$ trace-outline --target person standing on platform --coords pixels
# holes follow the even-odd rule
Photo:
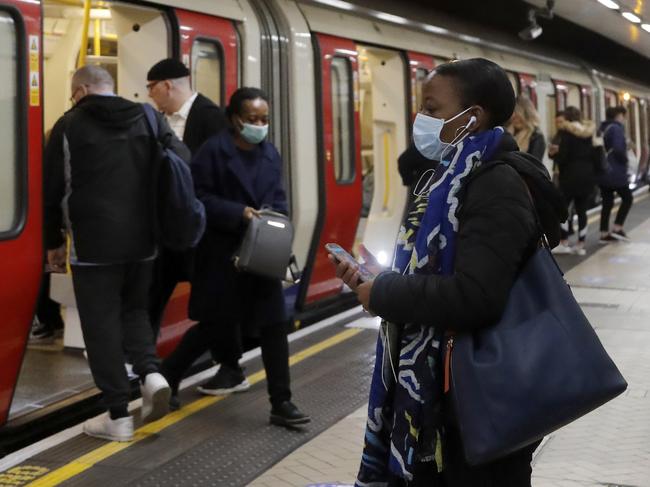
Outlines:
[[[627,110],[622,106],[606,108],[606,119],[601,125],[599,132],[603,138],[609,167],[606,173],[599,176],[599,183],[602,199],[602,204],[600,228],[601,234],[600,243],[606,243],[630,240],[623,228],[625,221],[633,203],[633,196],[629,186],[628,175],[628,167],[627,146],[624,125]],[[610,233],[610,216],[614,201],[614,192],[621,197],[622,203],[617,213],[613,229]]]
[[[542,226],[552,246],[559,242],[559,224],[566,216],[566,207],[542,163],[517,154],[517,144],[501,125],[509,120],[515,104],[514,92],[504,69],[489,60],[476,58],[439,65],[425,80],[422,91],[423,105],[414,123],[414,142],[424,156],[441,161],[427,190],[421,191],[399,234],[392,271],[381,270],[373,256],[366,252],[363,260],[376,277],[361,283],[357,265],[331,258],[337,274],[355,293],[365,309],[383,319],[377,343],[377,359],[371,384],[364,449],[356,485],[472,487],[531,487],[531,459],[538,442],[523,447],[509,455],[478,466],[470,466],[465,459],[461,435],[464,425],[459,423],[451,396],[454,385],[444,371],[443,351],[451,333],[473,333],[498,322],[520,269],[537,248]],[[437,458],[441,448],[443,463],[442,479]]]
[[[514,112],[509,124],[508,129],[515,139],[519,147],[520,151],[528,153],[543,162],[544,155],[546,148],[544,136],[539,128],[539,116],[531,100],[527,96],[521,95],[517,99]]]
[[[562,224],[562,239],[560,244],[552,251],[557,254],[567,254],[574,253],[581,256],[586,254],[585,244],[588,224],[587,212],[590,198],[594,192],[596,184],[596,176],[594,166],[594,160],[593,137],[595,133],[595,124],[589,120],[581,120],[581,111],[577,108],[569,105],[564,112],[565,122],[560,124],[560,143],[554,158],[559,170],[559,181],[560,189],[565,197],[567,204],[573,203],[574,210],[578,217],[578,240],[574,249],[569,246],[569,219]]]
[[[205,394],[219,395],[248,389],[249,384],[239,364],[243,336],[259,337],[271,406],[270,423],[287,426],[303,424],[311,420],[291,402],[285,303],[281,280],[261,277],[238,271],[232,257],[240,244],[249,221],[256,217],[262,207],[286,214],[288,210],[282,175],[282,160],[273,144],[265,140],[268,132],[269,106],[265,92],[255,88],[240,88],[232,96],[226,112],[230,127],[207,141],[193,159],[192,168],[197,196],[205,205],[207,220],[206,231],[196,251],[189,310],[190,319],[200,322],[187,331],[178,347],[163,363],[163,372],[174,389],[189,366],[211,346],[215,345],[222,365],[216,375],[198,389]]]
[[[201,94],[193,91],[191,87],[189,70],[183,63],[175,59],[164,59],[155,64],[147,73],[147,88],[149,96],[159,110],[163,112],[171,128],[189,149],[193,155],[209,137],[218,133],[226,126],[225,117],[220,107]],[[155,337],[159,334],[163,312],[177,284],[184,281],[189,281],[192,267],[192,251],[177,252],[162,248],[159,256],[154,265],[151,294],[150,317]]]
[[[134,361],[134,371],[141,377],[142,417],[145,422],[161,418],[168,410],[170,387],[161,374],[147,309],[152,267],[156,251],[153,228],[152,187],[156,154],[142,106],[115,95],[113,78],[104,68],[89,65],[76,70],[71,83],[73,108],[64,114],[55,125],[44,155],[45,233],[48,262],[53,272],[65,271],[67,263],[66,234],[69,241],[69,256],[74,290],[90,367],[96,385],[101,391],[109,413],[85,422],[82,430],[90,436],[117,441],[130,441],[133,437],[133,420],[127,409],[131,394],[131,387],[124,365],[126,352]],[[158,116],[158,129],[160,141],[187,157],[186,150],[173,134],[163,117]]]

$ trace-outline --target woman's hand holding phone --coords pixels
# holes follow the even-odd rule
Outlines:
[[[336,276],[339,278],[355,292],[364,309],[372,314],[369,309],[370,296],[375,275],[381,272],[384,269],[379,264],[374,256],[368,250],[365,246],[360,245],[360,252],[366,263],[363,267],[358,263],[346,252],[335,244],[328,244],[326,247],[329,253],[329,260],[336,266]]]

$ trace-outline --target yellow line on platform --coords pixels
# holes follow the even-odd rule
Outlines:
[[[228,396],[206,396],[183,407],[179,410],[171,413],[157,421],[144,425],[136,430],[134,440],[130,442],[110,442],[89,452],[59,468],[28,484],[30,486],[36,486],[43,487],[56,485],[81,473],[109,457],[173,425],[203,409],[222,400]],[[316,354],[340,343],[358,334],[362,329],[346,329],[346,330],[290,356],[290,365],[294,365]],[[256,384],[266,378],[265,370],[261,370],[248,377],[250,384]]]

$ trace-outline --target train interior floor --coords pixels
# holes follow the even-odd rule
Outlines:
[[[247,352],[246,372],[252,387],[249,391],[223,398],[200,395],[193,386],[213,373],[213,369],[186,380],[181,395],[183,408],[149,425],[139,425],[133,443],[111,443],[83,436],[80,424],[0,460],[0,485],[59,485],[168,486],[304,486],[327,483],[353,484],[362,448],[366,401],[374,358],[377,322],[356,309],[291,336],[292,387],[296,404],[312,416],[313,421],[305,428],[291,430],[268,425],[269,406],[261,361],[258,351]],[[579,302],[630,385],[626,393],[601,408],[547,437],[534,456],[534,487],[578,487],[612,485],[641,487],[650,485],[650,320],[650,199],[647,190],[638,197],[625,227],[633,241],[600,246],[598,240],[596,216],[591,222],[587,257],[562,256],[558,258]],[[137,410],[141,401],[133,401],[130,409]]]

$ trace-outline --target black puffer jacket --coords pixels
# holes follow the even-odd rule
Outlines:
[[[535,249],[539,240],[540,232],[531,200],[522,179],[527,183],[545,232],[557,240],[560,222],[566,219],[566,209],[562,197],[552,184],[544,166],[529,155],[519,153],[512,137],[505,134],[501,148],[494,160],[483,164],[475,170],[459,194],[460,206],[457,214],[459,221],[455,269],[454,274],[449,276],[431,275],[414,275],[406,276],[393,272],[383,273],[376,278],[371,292],[370,309],[379,316],[392,322],[429,324],[458,332],[470,331],[494,324],[503,312],[511,288],[522,265]]]
[[[594,190],[596,183],[596,177],[594,169],[594,152],[592,138],[595,132],[595,125],[589,121],[581,122],[563,122],[560,126],[560,140],[558,152],[553,158],[559,168],[559,182],[562,192],[569,197],[590,195]]]
[[[111,264],[140,260],[152,256],[155,250],[152,214],[155,193],[152,188],[154,163],[153,140],[145,120],[142,106],[117,96],[88,95],[56,122],[44,154],[45,236],[48,250],[63,244],[62,230],[67,228],[72,234],[71,260],[77,262]],[[159,138],[188,161],[189,152],[175,136],[161,114],[157,116]]]

